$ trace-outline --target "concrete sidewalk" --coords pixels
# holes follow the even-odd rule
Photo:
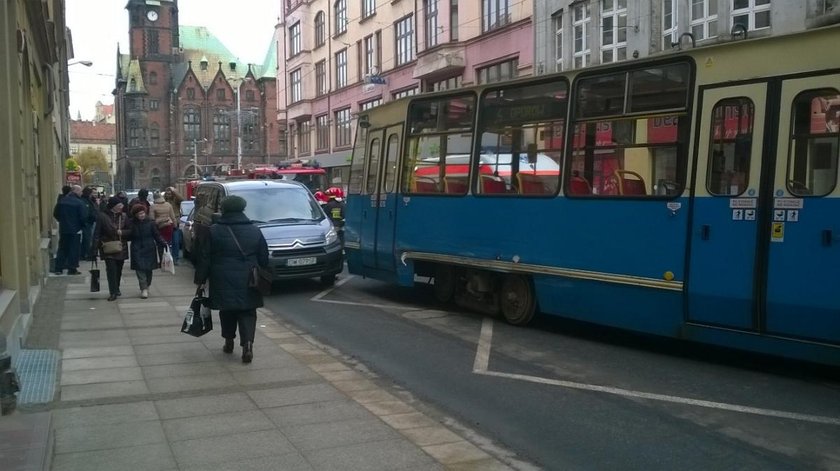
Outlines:
[[[103,268],[102,293],[89,293],[86,275],[51,278],[48,283],[65,285],[57,348],[61,351],[57,398],[49,405],[54,435],[52,470],[362,470],[497,470],[510,468],[416,408],[411,399],[378,386],[377,381],[306,340],[305,335],[276,322],[267,311],[259,312],[253,364],[241,364],[239,342],[233,355],[222,354],[217,312],[214,312],[214,331],[197,340],[178,331],[194,289],[191,267],[181,265],[175,276],[156,271],[148,300],[140,299],[135,274],[126,268],[123,278],[121,299],[108,303]],[[47,309],[57,309],[61,301],[54,299],[38,304]]]

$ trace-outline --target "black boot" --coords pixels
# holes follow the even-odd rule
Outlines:
[[[234,339],[229,339],[225,338],[225,343],[223,347],[223,352],[227,354],[229,354],[233,353],[234,349]]]
[[[246,342],[242,347],[242,363],[251,363],[253,356],[253,342]]]

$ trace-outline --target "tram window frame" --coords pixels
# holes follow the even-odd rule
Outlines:
[[[695,71],[694,62],[682,60],[641,65],[603,73],[584,73],[573,84],[573,109],[567,131],[563,187],[564,195],[571,198],[672,199],[680,197],[686,189],[689,141],[692,122],[691,111]],[[675,79],[663,83],[683,85],[675,87],[641,87],[636,79],[644,74],[651,75],[671,76]],[[663,92],[666,88],[670,97],[681,97],[679,102],[674,98],[658,107],[650,106],[650,100],[641,98]],[[671,128],[654,132],[658,121]],[[614,166],[612,173],[603,171],[605,165]]]
[[[385,142],[385,166],[384,185],[383,189],[385,193],[393,193],[397,187],[396,182],[398,174],[398,165],[401,135],[399,132],[389,131]]]
[[[355,141],[351,155],[351,159],[348,189],[348,194],[362,194],[365,182],[365,174],[367,159],[367,139],[369,130],[367,126],[357,125],[357,129]]]
[[[475,132],[476,146],[472,154],[478,156],[472,164],[471,171],[477,176],[473,182],[473,194],[479,197],[506,197],[553,198],[559,193],[565,154],[564,144],[571,86],[566,77],[557,77],[531,83],[500,86],[484,89],[479,100],[480,114]],[[553,178],[540,172],[553,170],[539,167],[549,167],[552,161],[556,166],[557,175]],[[557,100],[549,110],[542,108],[552,97]],[[504,107],[506,101],[518,100],[520,106]],[[481,171],[486,165],[494,170],[490,175]],[[508,178],[499,172],[500,167],[507,167]],[[520,172],[521,165],[530,166],[532,171],[525,169]],[[545,141],[560,140],[556,146]],[[488,136],[495,141],[493,146],[487,141]],[[502,152],[504,146],[510,147],[507,152]],[[504,98],[507,91],[510,98]],[[498,101],[500,105],[491,102]]]
[[[366,174],[365,194],[378,194],[377,181],[379,175],[381,156],[381,151],[382,139],[378,136],[371,139],[368,148],[367,162],[368,170]]]
[[[754,141],[755,117],[755,104],[751,98],[743,96],[735,96],[718,100],[711,109],[710,134],[705,184],[707,192],[713,197],[737,197],[744,194],[750,186],[750,173],[752,169],[752,153]],[[748,118],[749,128],[748,148],[743,149],[744,141],[738,142],[738,138],[741,134],[743,116],[738,115],[738,132],[731,143],[716,144],[715,133],[716,123],[715,112],[722,106],[733,106],[729,103],[736,103],[739,110],[745,105],[751,106],[751,114]],[[726,141],[726,110],[724,107],[721,117],[721,132],[723,137],[720,141]],[[731,175],[727,177],[726,193],[722,189],[714,190],[714,184],[718,183],[718,189],[724,180],[723,173],[725,172]],[[741,168],[744,162],[743,155],[739,156],[739,145],[741,146],[740,153],[746,153],[746,168]],[[731,144],[731,155],[727,155],[726,150],[722,146]],[[733,192],[733,179],[739,186],[737,192]],[[739,171],[726,170],[738,167]]]
[[[821,88],[802,91],[793,99],[791,107],[790,134],[787,169],[785,181],[787,189],[792,195],[803,198],[815,198],[824,197],[834,192],[837,186],[840,163],[840,91],[833,88]],[[815,99],[837,100],[835,115],[833,122],[837,130],[831,131],[828,122],[828,112],[832,106],[823,114],[826,121],[826,132],[814,132],[812,120],[814,116],[813,108]],[[815,166],[812,161],[817,159],[826,160],[830,164],[819,169],[833,170],[830,174],[833,178],[833,183],[822,192],[814,192],[813,184],[816,179],[813,175]],[[834,147],[827,152],[827,159],[819,156],[812,156],[814,143],[822,147],[828,145]],[[807,117],[804,124],[804,129],[797,129],[798,118]],[[813,174],[803,182],[801,176],[793,174],[807,172]],[[804,161],[799,159],[804,149]],[[803,109],[796,110],[800,102]],[[819,139],[826,142],[813,142]],[[800,144],[798,140],[805,141]]]
[[[469,172],[475,127],[477,96],[474,92],[415,98],[409,103],[406,124],[406,137],[403,143],[404,148],[401,175],[401,191],[406,194],[428,195],[463,196],[468,193]],[[450,159],[464,160],[463,164],[459,163],[455,164],[459,167],[463,166],[467,170],[465,175],[451,175],[447,172]],[[418,175],[418,170],[424,167],[438,169],[437,173],[426,176]],[[453,114],[463,114],[462,119],[453,119]],[[421,191],[419,183],[424,183]]]

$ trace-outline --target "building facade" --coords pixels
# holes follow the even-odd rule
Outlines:
[[[454,0],[397,0],[385,2],[370,0],[286,0],[275,36],[278,54],[277,90],[278,120],[287,124],[289,131],[289,156],[298,159],[313,159],[329,170],[334,183],[346,184],[357,113],[388,101],[419,93],[508,79],[533,74],[533,55],[532,0],[488,0],[461,2]]]
[[[72,120],[70,124],[69,143],[70,156],[74,157],[86,150],[99,150],[105,156],[109,170],[87,174],[84,183],[105,187],[108,193],[112,193],[115,173],[115,164],[117,152],[116,139],[116,126],[105,122]]]
[[[118,53],[116,88],[114,92],[117,139],[116,188],[123,189],[144,187],[162,188],[204,175],[215,175],[238,168],[274,162],[283,159],[285,131],[276,124],[275,81],[276,55],[270,46],[263,64],[242,64],[207,28],[179,25],[177,0],[130,0],[126,7],[129,17],[129,51],[125,54]]]
[[[787,34],[835,22],[840,18],[840,0],[808,0],[795,2],[780,0],[547,0],[534,3],[535,46],[536,74],[543,74],[632,59],[679,49],[735,39]]]
[[[0,232],[0,357],[10,355],[14,359],[19,352],[31,320],[32,309],[49,270],[50,248],[55,246],[57,227],[51,213],[63,180],[63,161],[68,152],[68,57],[72,57],[72,45],[64,14],[64,0],[13,0],[0,3],[0,144],[0,152],[3,156],[3,170],[0,174],[0,194],[5,202],[0,208],[0,218],[3,222]]]

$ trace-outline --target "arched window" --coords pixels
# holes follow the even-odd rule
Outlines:
[[[156,72],[152,71],[149,75],[149,84],[157,84],[158,78],[158,76]]]
[[[335,20],[335,28],[334,34],[337,35],[343,33],[347,30],[347,11],[346,0],[336,0],[334,4]]]
[[[243,113],[241,126],[242,136],[242,149],[245,151],[252,151],[259,150],[259,146],[257,124],[257,120],[254,113]]]
[[[183,124],[184,148],[190,151],[193,151],[195,143],[201,137],[201,120],[199,110],[194,108],[188,108],[184,110],[183,119]]]
[[[214,149],[221,151],[226,151],[230,150],[231,132],[229,110],[217,109],[214,114],[213,119],[213,131]]]
[[[319,11],[315,17],[315,47],[319,47],[325,44],[326,39],[325,22],[325,14],[323,11]]]

